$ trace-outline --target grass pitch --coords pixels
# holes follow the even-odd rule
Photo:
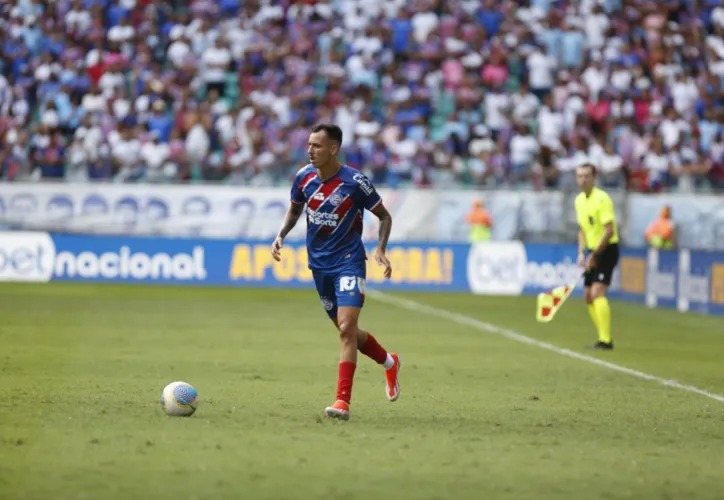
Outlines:
[[[351,421],[346,423],[322,419],[322,409],[334,398],[338,350],[336,335],[313,290],[292,291],[59,284],[35,285],[2,284],[0,296],[0,499],[130,498],[357,499],[584,499],[721,499],[724,491],[724,403],[621,373],[432,316],[415,313],[378,300],[369,300],[362,321],[388,349],[399,351],[403,357],[402,396],[394,405],[385,399],[382,369],[361,357],[355,382]],[[540,325],[534,322],[534,297],[500,298],[463,295],[403,294],[406,298],[505,327],[531,337],[654,375],[724,395],[724,321],[720,318],[687,315],[613,302],[616,351],[594,354],[583,347],[596,340],[582,302],[572,298],[552,324]],[[192,418],[168,418],[157,403],[164,385],[173,380],[186,380],[198,388],[203,404]]]

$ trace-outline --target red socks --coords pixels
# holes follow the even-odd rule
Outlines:
[[[366,342],[363,346],[359,347],[359,351],[363,354],[367,356],[379,364],[383,364],[387,358],[387,351],[380,345],[372,334],[368,334],[368,338]]]
[[[351,395],[354,375],[356,368],[356,364],[348,361],[343,361],[339,363],[337,393],[337,399],[345,402],[349,404],[351,400]],[[384,364],[388,355],[387,351],[377,342],[373,335],[369,334],[366,342],[363,346],[359,347],[359,351],[379,364]]]
[[[348,361],[343,361],[339,363],[337,394],[337,399],[345,402],[349,404],[351,399],[351,394],[354,375],[356,367],[356,364]]]

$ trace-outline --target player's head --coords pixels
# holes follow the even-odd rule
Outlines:
[[[317,168],[323,167],[336,161],[337,156],[340,151],[343,137],[342,130],[337,125],[329,124],[318,124],[313,127],[308,142],[308,153],[310,162]]]
[[[589,163],[585,163],[576,168],[576,179],[579,186],[584,192],[588,193],[594,187],[595,181],[597,174],[597,170],[594,164]]]

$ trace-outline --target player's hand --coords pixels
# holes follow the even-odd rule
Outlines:
[[[579,252],[577,258],[577,266],[580,267],[584,267],[586,260],[586,258],[584,252]]]
[[[389,279],[392,274],[392,268],[389,260],[386,255],[384,251],[378,248],[375,252],[375,260],[377,264],[385,268],[384,273],[385,278]]]
[[[281,237],[277,237],[274,241],[271,248],[271,253],[274,259],[278,262],[281,260],[281,249],[283,246],[283,240]]]

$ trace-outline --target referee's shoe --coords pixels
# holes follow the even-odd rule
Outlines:
[[[614,346],[613,342],[607,342],[599,341],[597,342],[590,347],[594,349],[605,350],[613,350]]]

